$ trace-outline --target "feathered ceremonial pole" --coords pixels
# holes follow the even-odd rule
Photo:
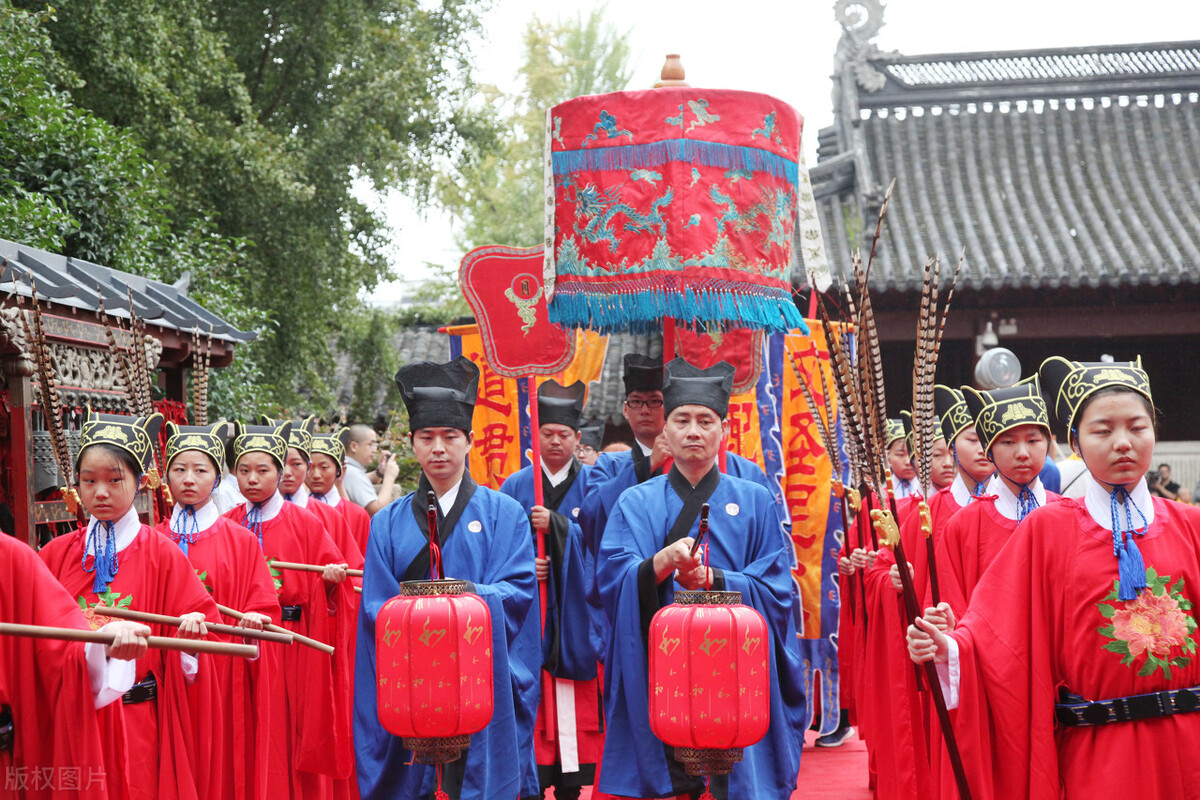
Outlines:
[[[869,258],[865,269],[857,259],[854,265],[854,277],[858,292],[858,318],[857,325],[862,386],[869,424],[863,442],[866,447],[869,465],[867,473],[882,507],[870,510],[871,520],[881,542],[893,549],[902,585],[902,595],[909,621],[921,615],[921,610],[899,533],[896,517],[896,505],[891,489],[886,450],[886,407],[880,346],[869,291],[870,271],[879,241],[888,202],[896,181],[892,181],[881,207]],[[922,665],[938,717],[961,800],[970,800],[971,795],[961,757],[935,665],[930,660]]]
[[[912,414],[913,436],[913,457],[923,497],[917,507],[926,548],[933,603],[940,604],[940,589],[932,537],[932,519],[926,500],[932,492],[932,447],[937,438],[934,388],[937,360],[946,319],[963,258],[961,254],[944,302],[939,308],[940,258],[935,258],[925,264],[925,268],[913,366],[913,401]]]
[[[79,496],[74,486],[72,463],[62,421],[62,411],[51,354],[46,338],[36,286],[32,273],[29,274],[33,312],[33,322],[32,327],[25,312],[20,314],[21,322],[27,339],[33,346],[40,401],[44,422],[50,437],[52,450],[65,484],[59,491],[69,510],[81,524],[84,518]]]

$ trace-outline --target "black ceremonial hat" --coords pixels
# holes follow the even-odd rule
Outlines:
[[[199,451],[210,457],[219,473],[225,461],[225,450],[232,426],[224,421],[208,426],[181,426],[169,421],[166,424],[167,438],[164,455],[165,467],[169,470],[171,463],[177,455],[188,450]]]
[[[942,431],[948,443],[952,443],[965,429],[974,425],[974,421],[961,391],[948,386],[934,384],[934,398],[935,410],[941,421]]]
[[[96,444],[107,444],[120,448],[132,456],[144,472],[148,472],[154,465],[154,444],[157,440],[164,419],[162,414],[157,412],[145,417],[96,413],[88,407],[81,432],[80,446],[76,460],[77,464],[85,449]]]
[[[906,439],[907,434],[905,426],[902,419],[889,418],[885,420],[885,448],[889,446],[896,441]]]
[[[448,427],[470,432],[480,373],[479,368],[468,358],[462,356],[443,365],[426,361],[414,362],[400,368],[395,377],[410,418],[410,431],[431,427]]]
[[[288,439],[288,447],[298,449],[306,461],[310,459],[313,448],[313,442],[316,419],[315,415],[311,415],[303,420],[293,420]],[[282,421],[264,417],[263,423],[270,426],[279,425]]]
[[[583,424],[583,410],[587,386],[579,380],[568,386],[563,386],[552,379],[538,385],[537,394],[539,425],[558,424],[567,426],[578,432]]]
[[[346,450],[351,438],[350,430],[347,426],[335,433],[313,434],[312,454],[320,453],[330,457],[338,467],[338,476],[345,462]]]
[[[629,353],[624,356],[623,363],[623,376],[626,396],[635,391],[660,391],[664,390],[663,363],[661,358],[654,358],[636,353]]]
[[[709,408],[722,417],[726,417],[734,380],[735,368],[723,360],[705,369],[698,368],[681,358],[675,358],[666,365],[663,380],[664,413],[668,416],[676,408],[683,405],[696,404]]]
[[[910,411],[906,410],[900,411],[901,421],[904,431],[904,440],[908,449],[910,454],[915,454],[914,429],[912,422],[912,415]],[[944,437],[944,432],[942,428],[941,420],[935,415],[934,419],[935,431],[935,441]]]
[[[580,428],[581,438],[580,443],[598,451],[601,450],[605,428],[605,421],[601,418],[595,418],[586,421],[584,425]]]
[[[1103,388],[1119,386],[1142,395],[1154,406],[1148,375],[1142,368],[1140,356],[1135,362],[1074,362],[1059,356],[1047,358],[1039,368],[1039,375],[1047,399],[1053,407],[1057,422],[1066,429],[1069,441],[1074,439],[1074,433],[1079,421],[1077,417],[1079,410],[1089,396]]]
[[[271,425],[247,425],[240,422],[234,422],[234,434],[226,449],[227,464],[231,470],[235,469],[238,461],[242,456],[250,452],[263,452],[271,456],[281,471],[286,461],[290,433],[292,425],[292,421],[284,421]]]
[[[1028,424],[1039,425],[1045,428],[1047,435],[1051,434],[1046,406],[1036,375],[1011,387],[982,391],[966,386],[962,387],[964,398],[975,422],[976,431],[986,452],[990,450],[993,443],[1000,434],[1015,427]]]

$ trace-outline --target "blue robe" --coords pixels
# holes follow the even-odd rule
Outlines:
[[[590,467],[580,464],[573,481],[559,502],[552,507],[547,496],[547,506],[552,512],[551,527],[546,536],[546,552],[553,562],[548,584],[547,614],[543,634],[543,666],[553,677],[579,681],[591,680],[596,677],[598,660],[602,657],[598,641],[593,641],[592,624],[586,594],[591,578],[591,559],[585,559],[581,530],[578,519],[588,483]],[[533,466],[527,466],[507,477],[499,491],[518,501],[528,516],[534,504]]]
[[[669,579],[656,585],[651,564],[654,555],[665,546],[666,538],[685,503],[668,476],[659,476],[626,491],[617,502],[601,542],[595,580],[612,631],[605,660],[605,702],[608,731],[599,787],[602,792],[633,797],[665,797],[695,791],[700,785],[698,778],[688,778],[668,754],[669,749],[652,734],[649,723],[646,633],[653,611],[674,601],[675,582]],[[790,573],[791,558],[782,543],[778,505],[767,491],[750,481],[717,473],[717,483],[709,500],[709,564],[718,573],[714,588],[742,592],[742,601],[762,613],[771,632],[771,726],[764,739],[744,751],[744,758],[727,778],[714,778],[711,792],[720,800],[789,797],[796,785],[805,725],[804,678],[793,613],[793,584]],[[699,523],[696,519],[687,535],[695,537]]]
[[[446,577],[470,581],[474,592],[488,604],[492,619],[494,683],[494,715],[487,728],[473,735],[465,758],[447,765],[443,785],[452,798],[479,800],[535,795],[539,794],[533,750],[533,727],[539,697],[540,627],[532,538],[528,517],[518,503],[494,490],[476,486],[449,534],[439,529]],[[359,787],[363,800],[432,798],[435,787],[434,767],[410,764],[413,754],[380,725],[377,712],[375,649],[375,622],[381,606],[399,593],[399,582],[421,552],[428,553],[428,532],[416,523],[410,494],[384,508],[372,518],[365,563],[357,645],[355,679],[354,737]],[[460,793],[448,782],[462,781]]]

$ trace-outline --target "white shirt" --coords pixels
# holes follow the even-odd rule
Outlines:
[[[336,508],[342,499],[335,484],[327,493],[320,496],[319,501]],[[309,492],[313,498],[317,498],[317,494]]]
[[[264,522],[274,519],[280,513],[285,502],[280,492],[276,490],[273,496],[264,503],[261,510],[261,520]],[[253,505],[250,501],[246,501],[245,506],[245,510],[248,517]]]
[[[908,480],[902,480],[897,477],[893,476],[894,482],[894,493],[896,500],[911,496],[921,497],[921,493],[919,483],[915,477]]]
[[[995,507],[1007,519],[1015,521],[1019,518],[1018,502],[1017,497],[1011,490],[999,474],[995,474],[989,481],[985,490],[985,495],[992,495],[996,497]],[[1039,478],[1035,478],[1030,488],[1039,507],[1046,504],[1046,491]]]
[[[247,501],[241,494],[236,478],[226,470],[222,474],[221,479],[213,493],[212,499],[218,514],[224,513]]]
[[[639,440],[635,439],[635,444],[639,447],[642,452],[644,456],[649,457],[653,451],[653,447],[648,447],[642,444]]]
[[[343,473],[343,488],[346,498],[352,502],[363,507],[378,499],[378,491],[367,476],[364,466],[352,457],[347,456]]]
[[[305,484],[301,484],[297,491],[292,494],[291,501],[302,508],[307,508],[311,496]]]

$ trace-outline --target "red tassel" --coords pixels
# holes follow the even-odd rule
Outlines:
[[[697,800],[717,800],[710,792],[710,778],[706,775],[704,778],[704,791]],[[705,546],[707,549],[707,542]]]
[[[436,765],[435,770],[437,785],[434,797],[434,800],[450,800],[449,796],[442,788],[443,765],[440,763]]]

